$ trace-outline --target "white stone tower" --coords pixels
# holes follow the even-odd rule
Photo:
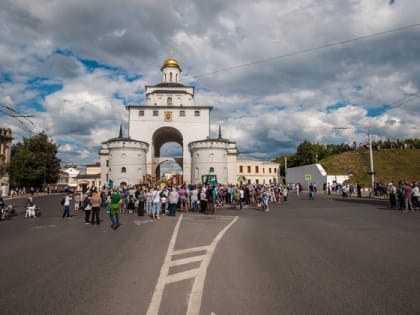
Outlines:
[[[137,139],[150,144],[150,148],[147,154],[147,174],[153,177],[156,177],[160,164],[166,161],[171,160],[177,163],[182,169],[184,182],[191,183],[191,157],[188,146],[190,142],[209,138],[210,129],[210,118],[211,106],[194,106],[194,87],[181,84],[181,74],[182,70],[177,60],[171,57],[164,61],[161,68],[162,76],[162,82],[156,85],[150,86],[146,86],[146,105],[130,105],[126,107],[129,112],[129,137]],[[163,144],[168,142],[177,142],[182,148],[182,158],[160,158],[160,150]]]
[[[101,165],[101,183],[108,183],[111,179],[116,186],[123,182],[129,185],[153,182],[153,178],[157,179],[160,172],[160,166],[163,162],[172,161],[176,163],[182,168],[183,182],[195,184],[200,184],[202,175],[213,174],[217,176],[219,182],[224,184],[235,183],[235,167],[238,153],[235,142],[222,138],[219,127],[219,138],[210,138],[210,118],[211,106],[200,106],[194,105],[194,86],[186,86],[181,83],[181,74],[182,70],[177,60],[171,57],[164,61],[161,68],[162,76],[162,82],[156,85],[146,87],[146,105],[130,105],[126,107],[129,113],[128,138],[123,138],[121,127],[119,137],[111,139],[103,143],[100,153]],[[182,149],[182,157],[161,157],[161,147],[168,142],[178,143]]]

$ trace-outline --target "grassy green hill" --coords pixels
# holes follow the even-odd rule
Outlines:
[[[393,179],[395,183],[400,180],[415,181],[420,181],[420,149],[413,149],[409,150],[387,150],[373,151],[373,158],[375,174],[375,181],[379,182],[386,183]],[[369,186],[371,180],[369,175],[370,165],[369,150],[365,149],[350,151],[323,159],[319,163],[324,167],[328,174],[346,174],[350,169],[353,175],[352,179],[353,183],[358,181],[361,185],[365,185]]]

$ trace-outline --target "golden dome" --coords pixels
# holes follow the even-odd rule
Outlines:
[[[175,59],[171,57],[167,59],[163,62],[162,67],[162,69],[166,67],[176,67],[180,69],[181,69],[180,66],[179,62]]]

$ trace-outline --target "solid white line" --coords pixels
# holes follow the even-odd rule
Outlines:
[[[181,214],[174,229],[168,248],[163,265],[162,265],[159,278],[156,285],[148,310],[146,314],[149,315],[156,315],[158,314],[166,282],[165,280],[167,275],[169,271],[172,253],[174,249],[176,240],[179,230],[183,215]]]
[[[237,221],[239,217],[237,215],[232,222],[227,225],[216,237],[212,242],[205,256],[207,256],[203,260],[200,267],[201,273],[200,271],[194,281],[191,294],[190,296],[189,303],[186,315],[199,315],[200,313],[201,304],[203,292],[204,284],[208,267],[215,249],[218,243],[228,229]]]

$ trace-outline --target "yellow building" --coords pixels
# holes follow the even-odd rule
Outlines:
[[[280,164],[274,162],[248,159],[238,159],[237,162],[236,172],[237,174],[237,183],[250,184],[275,184],[279,183],[279,174]]]
[[[69,167],[62,169],[59,173],[59,177],[57,183],[57,187],[63,188],[67,187],[73,190],[85,190],[88,188],[97,187],[97,188],[101,187],[101,180],[100,176],[101,168],[100,163],[95,163],[97,164],[86,165],[86,169],[79,170],[77,166],[73,165]]]
[[[99,162],[95,164],[86,165],[86,169],[85,172],[82,172],[78,174],[76,178],[77,184],[76,183],[77,190],[85,190],[89,187],[90,188],[94,187],[99,188],[101,187],[101,166]]]

